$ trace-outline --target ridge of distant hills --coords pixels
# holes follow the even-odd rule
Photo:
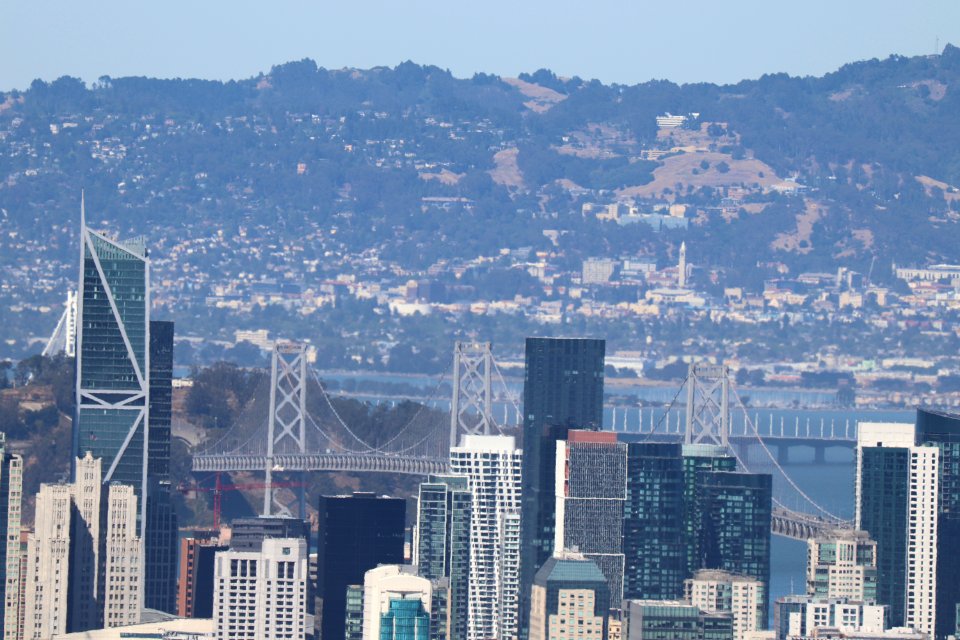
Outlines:
[[[37,262],[25,279],[45,286],[30,293],[51,304],[60,303],[64,284],[75,278],[75,240],[80,189],[86,189],[88,213],[121,233],[145,234],[159,259],[158,275],[171,283],[189,273],[197,292],[215,276],[228,278],[285,262],[284,250],[314,236],[296,259],[319,277],[330,277],[374,256],[413,274],[517,248],[552,252],[558,268],[578,269],[583,258],[605,256],[673,262],[681,240],[688,244],[688,260],[712,272],[709,286],[757,289],[772,272],[834,271],[841,265],[889,282],[891,265],[957,261],[960,222],[960,48],[948,44],[940,55],[856,61],[820,78],[773,74],[729,85],[675,83],[659,80],[629,86],[558,77],[546,69],[511,80],[483,73],[461,80],[441,68],[407,62],[391,68],[327,70],[309,59],[280,65],[256,77],[230,82],[102,77],[90,87],[69,76],[0,95],[0,265],[9,268]],[[584,214],[584,204],[630,203],[640,214],[682,204],[687,229],[626,225]],[[242,237],[259,246],[251,254],[231,254],[215,245],[222,238]],[[690,115],[682,127],[658,128],[657,115]]]

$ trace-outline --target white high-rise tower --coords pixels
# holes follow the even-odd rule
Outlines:
[[[470,571],[468,591],[468,640],[508,640],[517,636],[517,618],[519,553],[514,553],[518,547],[518,530],[520,507],[522,451],[517,448],[514,436],[467,435],[463,436],[461,446],[450,449],[452,473],[467,476],[473,499],[470,527]]]

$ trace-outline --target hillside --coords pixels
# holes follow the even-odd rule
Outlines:
[[[0,318],[13,340],[0,355],[27,354],[54,326],[56,309],[74,278],[79,192],[86,189],[88,218],[121,234],[148,235],[158,284],[153,302],[193,335],[231,342],[233,329],[266,327],[291,335],[308,333],[309,314],[342,295],[333,282],[365,281],[349,318],[362,318],[360,352],[374,334],[388,352],[400,334],[387,332],[366,301],[403,288],[409,280],[430,278],[451,302],[495,300],[534,295],[549,301],[557,295],[549,275],[543,291],[522,273],[511,273],[543,255],[558,272],[578,271],[583,260],[597,255],[670,264],[684,240],[715,293],[729,286],[756,292],[777,272],[758,265],[783,265],[792,274],[853,269],[881,284],[892,284],[891,264],[955,263],[960,225],[960,49],[948,45],[941,55],[856,62],[820,78],[775,74],[726,86],[655,81],[628,86],[557,77],[545,69],[510,80],[484,74],[460,80],[441,68],[405,63],[393,68],[327,70],[308,60],[280,65],[254,78],[227,82],[103,77],[92,88],[66,77],[0,96],[0,267]],[[626,202],[642,213],[683,204],[685,230],[613,223],[583,215],[584,204]],[[270,305],[295,291],[316,295],[297,318]],[[656,118],[665,114],[699,114],[673,129],[658,128]],[[488,276],[490,261],[503,255],[527,256]],[[331,317],[320,342],[336,342],[337,325]],[[330,346],[333,365],[352,358]],[[260,305],[253,285],[272,287]],[[418,335],[443,333],[439,322]],[[621,295],[628,301],[643,293],[643,287]]]

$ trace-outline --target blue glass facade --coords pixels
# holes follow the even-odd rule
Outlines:
[[[74,423],[73,458],[81,457],[89,450],[95,458],[103,458],[106,482],[115,481],[134,486],[139,496],[145,477],[144,451],[149,398],[148,333],[149,313],[148,262],[142,241],[115,242],[89,230],[84,225],[78,321],[77,354],[77,418]]]
[[[380,640],[429,640],[430,634],[430,616],[419,599],[405,599],[395,598],[390,600],[388,611],[382,614],[380,624]]]

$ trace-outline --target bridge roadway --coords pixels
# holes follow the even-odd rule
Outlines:
[[[325,471],[344,472],[372,472],[420,475],[445,473],[449,471],[448,459],[443,459],[400,455],[326,453],[322,454],[274,454],[272,467],[275,472]],[[839,523],[806,514],[775,507],[771,518],[771,534],[804,541],[821,533],[843,527],[852,527],[849,523]],[[263,471],[268,465],[267,455],[198,455],[193,458],[193,472]]]

